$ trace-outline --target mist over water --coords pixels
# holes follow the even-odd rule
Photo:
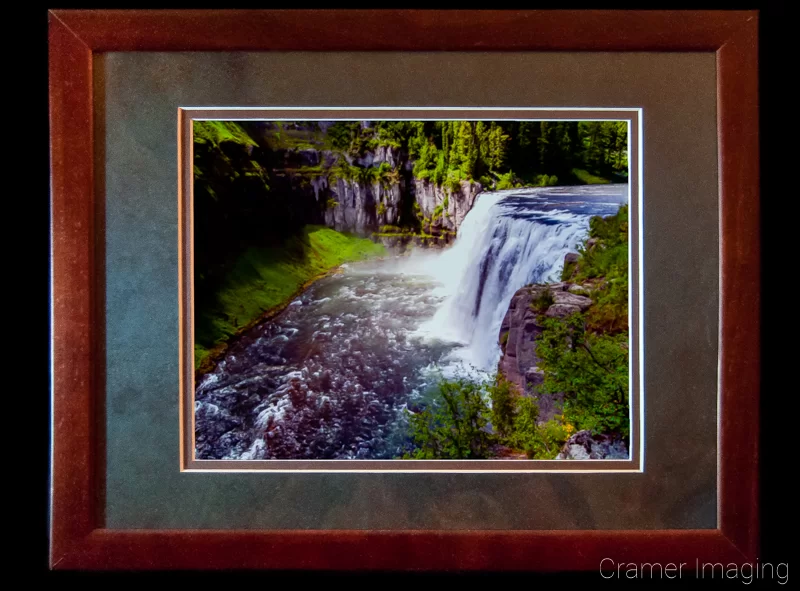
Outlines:
[[[470,374],[477,379],[495,372],[500,353],[497,341],[500,325],[514,291],[527,284],[558,280],[564,257],[585,238],[591,215],[613,215],[628,198],[627,184],[506,190],[481,194],[461,225],[456,241],[446,250],[417,250],[412,254],[345,266],[342,273],[318,281],[275,318],[256,327],[229,350],[225,359],[199,382],[195,395],[197,459],[348,459],[357,458],[386,459],[399,456],[407,447],[405,409],[420,402],[440,375]]]

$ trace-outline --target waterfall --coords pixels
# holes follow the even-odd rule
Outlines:
[[[484,372],[494,372],[501,354],[498,342],[499,329],[513,294],[521,287],[533,283],[558,282],[566,253],[573,252],[586,236],[592,215],[612,215],[627,198],[627,185],[605,185],[601,186],[519,189],[480,194],[461,226],[453,246],[427,265],[428,271],[441,282],[445,300],[433,318],[421,328],[421,333],[458,342],[464,345],[454,353],[459,362]]]
[[[500,350],[497,340],[500,326],[514,292],[528,283],[557,281],[565,253],[573,251],[587,233],[591,215],[612,215],[627,198],[627,185],[522,189],[481,193],[461,225],[456,239],[450,249],[422,249],[409,256],[388,257],[343,266],[342,272],[317,281],[278,315],[255,326],[198,385],[195,396],[196,455],[202,459],[388,459],[402,455],[408,438],[405,409],[425,396],[439,376],[465,375],[479,380],[496,371]]]

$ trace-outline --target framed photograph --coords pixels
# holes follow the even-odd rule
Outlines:
[[[751,571],[758,559],[759,243],[756,13],[703,11],[51,11],[50,88],[52,203],[52,440],[51,569],[594,570],[611,579],[654,563],[667,578]]]
[[[640,110],[444,109],[189,109],[179,112],[181,190],[183,468],[187,470],[484,471],[642,470],[639,275],[639,152]]]

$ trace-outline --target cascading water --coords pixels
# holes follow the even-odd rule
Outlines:
[[[590,217],[612,215],[627,201],[628,185],[601,185],[601,186],[518,189],[482,194],[463,222],[453,247],[430,264],[429,272],[442,280],[447,298],[432,320],[421,328],[421,332],[439,335],[463,344],[462,348],[454,352],[466,363],[480,371],[489,372],[495,370],[501,353],[497,340],[499,329],[513,294],[527,284],[558,281],[565,254],[574,251],[587,234]]]
[[[445,251],[428,251],[345,266],[342,273],[318,281],[278,316],[257,326],[230,348],[223,360],[198,383],[195,396],[196,453],[197,459],[386,459],[400,456],[409,446],[404,409],[419,403],[439,374],[467,373],[479,377],[495,371],[500,353],[497,341],[500,324],[515,291],[526,284],[556,280],[566,253],[574,250],[587,232],[591,215],[612,215],[627,198],[627,185],[520,189],[481,194],[463,222],[454,245]]]

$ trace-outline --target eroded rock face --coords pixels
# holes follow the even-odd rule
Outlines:
[[[553,293],[554,301],[555,305],[567,305],[576,307],[581,311],[585,311],[592,305],[593,301],[589,298],[585,296],[574,294],[567,290],[573,286],[566,284],[559,284],[565,287],[567,291],[557,291]]]
[[[461,181],[459,189],[454,191],[434,184],[426,180],[414,180],[416,200],[424,217],[431,219],[431,233],[444,230],[455,233],[472,207],[478,194],[482,191],[482,185],[477,182]],[[440,213],[436,212],[440,206]]]
[[[517,291],[512,298],[507,312],[502,322],[499,337],[502,354],[498,370],[525,395],[535,395],[535,388],[544,381],[544,373],[539,367],[540,360],[536,352],[536,340],[543,330],[539,317],[564,317],[576,312],[584,311],[593,304],[590,298],[569,293],[572,284],[565,282],[551,284],[526,286]],[[557,412],[557,407],[563,398],[559,393],[552,395],[537,395],[541,421],[550,420]]]
[[[568,290],[571,293],[581,295],[591,289],[591,286],[578,284],[571,284]]]
[[[565,443],[556,459],[562,460],[613,459],[629,459],[629,453],[625,443],[622,438],[605,434],[592,435],[590,431],[584,430],[572,435]]]
[[[328,187],[330,195],[326,201],[325,218],[326,225],[338,231],[346,231],[363,234],[373,231],[377,228],[377,218],[376,213],[377,197],[371,184],[338,179],[333,185]]]
[[[545,313],[545,317],[564,318],[573,314],[580,312],[580,308],[578,306],[566,304],[559,304],[557,303],[550,306]]]
[[[320,175],[319,168],[328,169],[340,158],[335,152],[308,149],[275,151],[272,165],[277,177],[276,188],[306,202],[313,198],[322,219],[326,225],[337,230],[366,235],[378,231],[384,226],[407,226],[418,215],[418,219],[424,218],[423,232],[437,238],[430,243],[438,246],[454,241],[458,229],[483,188],[481,183],[462,181],[458,189],[454,190],[437,185],[425,180],[413,179],[411,172],[413,165],[405,151],[389,146],[380,146],[357,157],[344,155],[348,164],[364,168],[377,167],[386,162],[396,173],[392,182],[375,182],[350,179],[333,179],[324,173]],[[420,207],[415,212],[414,201]]]

